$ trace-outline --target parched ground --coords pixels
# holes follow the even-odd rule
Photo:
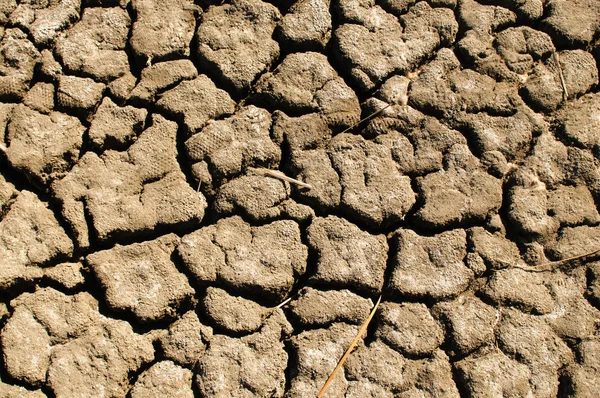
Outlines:
[[[600,99],[597,62],[600,58],[600,0],[224,0],[12,0],[0,2],[0,397],[315,397],[381,294],[383,300],[366,334],[327,391],[326,397],[472,398],[597,397],[600,384],[600,262],[597,255],[556,262],[600,250]],[[288,183],[266,170],[275,170],[305,184]]]

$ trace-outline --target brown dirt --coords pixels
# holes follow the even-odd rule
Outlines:
[[[600,380],[600,261],[596,255],[563,262],[556,262],[600,249],[600,100],[597,63],[600,59],[600,0],[297,0],[175,0],[0,0],[0,397],[315,397],[381,294],[383,300],[364,337],[327,390],[327,397],[474,397],[596,397]],[[374,118],[355,124],[385,107]]]

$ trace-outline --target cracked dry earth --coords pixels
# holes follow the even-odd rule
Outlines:
[[[0,0],[0,397],[315,397],[381,294],[384,298],[366,334],[327,391],[326,397],[473,397],[492,398],[597,397],[600,380],[600,260],[570,261],[549,268],[545,264],[600,249],[600,99],[597,62],[600,58],[600,0],[278,0],[174,1],[148,0]],[[263,169],[277,170],[310,186],[305,188],[268,175]],[[387,109],[355,127],[359,120],[391,104]]]

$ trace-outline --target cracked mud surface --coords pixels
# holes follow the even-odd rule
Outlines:
[[[600,100],[597,62],[600,58],[600,0],[299,0],[292,3],[278,0],[0,0],[0,397],[315,397],[381,294],[382,302],[366,334],[327,391],[326,397],[474,397],[596,397],[600,380],[600,258],[592,256],[550,268],[545,264],[600,249]],[[310,185],[305,188],[270,176],[264,169],[276,170]],[[369,121],[358,121],[390,104]]]

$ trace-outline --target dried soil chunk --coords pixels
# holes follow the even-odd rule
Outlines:
[[[138,101],[146,105],[153,103],[161,92],[165,90],[173,87],[182,81],[194,79],[199,75],[193,63],[187,59],[156,63],[142,70],[141,75],[141,79],[130,94],[131,101]]]
[[[496,31],[505,26],[516,22],[516,17],[515,13],[504,7],[480,4],[474,0],[461,0],[457,10],[459,18],[459,22],[463,23],[470,31],[472,29],[484,32]]]
[[[119,104],[121,104],[128,100],[131,92],[135,87],[137,82],[137,78],[129,72],[126,73],[112,81],[107,87],[108,91]]]
[[[202,303],[206,314],[215,324],[229,332],[236,333],[251,333],[256,331],[262,326],[263,320],[268,314],[269,310],[255,302],[244,298],[230,295],[224,290],[217,288],[209,287],[204,298]]]
[[[502,181],[492,176],[481,168],[479,160],[470,153],[467,145],[461,144],[455,146],[445,155],[444,170],[430,174],[417,180],[425,204],[416,212],[415,216],[418,221],[426,226],[440,229],[484,220],[489,215],[497,211],[502,203]]]
[[[481,227],[474,227],[469,232],[469,239],[470,243],[473,248],[475,253],[479,254],[491,268],[496,270],[513,266],[519,262],[520,258],[520,253],[517,245],[513,242],[507,239],[499,233],[492,234]]]
[[[9,144],[7,156],[13,167],[26,172],[46,184],[56,178],[60,177],[74,164],[78,157],[82,142],[82,137],[85,129],[77,118],[57,112],[52,112],[48,115],[41,114],[19,103],[13,110],[7,132],[7,140]]]
[[[9,384],[4,383],[0,379],[0,390],[4,393],[6,398],[47,398],[47,395],[40,390],[30,390],[20,386]],[[2,15],[0,13],[0,18]]]
[[[84,336],[57,347],[53,350],[50,367],[48,371],[48,385],[56,396],[97,396],[98,390],[105,391],[106,396],[124,396],[129,388],[129,374],[138,370],[142,365],[154,359],[154,352],[151,342],[144,337],[134,333],[128,322],[114,321],[101,327],[93,326],[89,328]]]
[[[548,198],[547,191],[540,187],[528,188],[516,186],[510,189],[508,196],[508,215],[513,224],[520,232],[528,235],[532,235],[536,237],[553,234],[558,230],[559,224],[548,213]]]
[[[235,103],[232,101],[227,92],[217,88],[211,80],[206,75],[201,75],[192,80],[182,82],[174,88],[162,94],[156,104],[159,109],[183,120],[189,132],[193,134],[206,125],[211,119],[215,119],[230,114],[234,112]]]
[[[189,158],[193,163],[205,161],[211,166],[214,178],[219,185],[226,179],[241,173],[249,167],[255,167],[276,168],[281,158],[281,149],[270,140],[271,116],[266,110],[251,105],[240,109],[231,117],[211,123],[199,132],[187,140],[185,144]]]
[[[486,304],[476,297],[461,297],[451,302],[443,302],[434,307],[434,313],[448,326],[452,347],[453,353],[457,355],[465,355],[474,351],[483,346],[492,344],[494,340],[494,328],[499,320],[500,314],[496,308]]]
[[[383,286],[386,266],[388,246],[384,235],[373,236],[367,232],[361,230],[355,225],[341,218],[334,216],[329,216],[325,218],[316,218],[307,230],[309,246],[318,253],[317,273],[310,278],[320,284],[331,285],[344,288],[353,288],[372,293],[380,293]]]
[[[64,75],[59,78],[57,97],[58,103],[60,106],[70,110],[85,111],[90,110],[96,106],[100,101],[105,87],[104,83],[97,83],[90,78],[82,78],[74,76],[68,76]]]
[[[573,396],[590,397],[597,393],[597,389],[600,382],[600,360],[597,353],[600,352],[600,342],[597,338],[579,343],[577,349],[578,355],[581,359],[581,364],[573,364],[566,369],[566,376],[561,381],[564,390],[560,392]]]
[[[222,335],[214,335],[209,347],[198,363],[198,373],[195,379],[196,385],[202,396],[208,396],[217,398],[236,397],[283,397],[286,382],[285,373],[288,360],[288,356],[281,339],[292,332],[292,326],[286,321],[282,311],[278,310],[268,318],[260,330],[254,334],[240,338],[233,338]]]
[[[393,397],[392,391],[405,390],[409,378],[407,374],[410,370],[406,369],[411,365],[410,361],[406,360],[403,356],[380,341],[376,340],[367,347],[362,346],[354,352],[348,359],[345,365],[346,376],[349,382],[347,396],[359,398],[357,394],[359,390],[368,388],[367,385],[374,385],[380,388],[383,393],[387,393],[389,397]],[[376,394],[378,395],[362,395],[362,397],[381,397],[386,395]],[[359,382],[352,383],[353,379]],[[379,392],[379,389],[374,390]]]
[[[126,246],[117,245],[115,248],[94,253],[87,257],[87,262],[105,290],[106,301],[110,309],[130,313],[142,322],[150,322],[173,318],[177,312],[194,293],[185,276],[177,271],[176,267],[171,260],[171,256],[180,239],[174,234],[170,234],[152,241]]]
[[[83,273],[83,265],[80,263],[63,263],[50,268],[44,268],[44,277],[68,291],[73,291],[82,287],[85,283],[85,279]]]
[[[343,323],[334,323],[329,328],[305,331],[291,338],[291,344],[298,362],[291,371],[292,375],[290,390],[286,393],[286,397],[293,398],[316,396],[319,391],[335,367],[356,334],[358,326],[350,325]],[[343,397],[348,385],[343,367],[327,390],[328,395],[335,397]]]
[[[531,369],[531,376],[530,383],[535,397],[557,397],[559,383],[557,371],[573,360],[573,355],[566,343],[553,333],[551,329],[544,320],[515,311],[510,311],[504,315],[497,334],[500,346],[505,352],[509,352],[517,357],[521,363],[525,363]]]
[[[258,0],[235,0],[228,4],[210,7],[204,15],[196,33],[198,42],[197,54],[200,61],[218,79],[238,93],[247,92],[258,76],[269,68],[279,55],[279,45],[272,37],[276,26],[281,17],[279,10],[271,4]]]
[[[162,361],[155,364],[140,375],[130,392],[131,398],[145,398],[153,396],[158,396],[178,398],[193,398],[194,394],[192,390],[192,371],[182,368],[169,361]]]
[[[299,195],[309,203],[311,203],[320,208],[322,207],[332,209],[337,207],[341,200],[342,187],[339,181],[339,177],[333,166],[330,158],[325,149],[315,149],[295,152],[292,159],[293,166],[297,171],[296,179],[297,178],[311,185],[312,189],[300,191]]]
[[[432,354],[442,343],[444,339],[444,331],[438,322],[433,318],[428,309],[424,304],[416,303],[405,303],[399,304],[388,302],[381,305],[378,316],[379,320],[376,332],[376,336],[389,345],[403,354],[410,356],[423,356]]]
[[[129,68],[128,57],[124,50],[126,45],[129,31],[130,19],[127,11],[119,7],[113,8],[85,8],[82,17],[66,34],[58,38],[55,50],[65,68],[72,73],[80,73],[106,83],[128,72]]]
[[[329,11],[330,7],[330,0],[302,0],[295,3],[281,21],[279,25],[279,37],[287,47],[292,47],[301,51],[319,51],[323,50],[329,41],[331,36],[332,24],[332,19]]]
[[[410,8],[408,12],[400,17],[401,22],[394,16],[387,13],[372,1],[366,1],[359,5],[359,2],[343,2],[342,11],[344,22],[335,32],[335,50],[344,67],[363,91],[369,90],[393,73],[404,73],[414,69],[438,48],[452,43],[458,31],[458,24],[452,11],[444,8],[432,8],[423,1]]]
[[[443,351],[438,349],[433,354],[430,358],[416,361],[412,361],[406,372],[410,387],[409,389],[399,394],[397,396],[401,398],[424,397],[429,397],[452,398],[460,396],[453,378],[453,372],[452,367],[447,356]]]
[[[484,295],[498,304],[514,306],[526,312],[532,311],[536,314],[550,314],[554,309],[555,304],[553,296],[546,283],[547,276],[542,273],[528,272],[515,268],[511,268],[498,271],[493,274],[483,292]]]
[[[410,177],[403,175],[399,170],[393,156],[393,148],[397,141],[403,138],[398,132],[377,137],[374,141],[368,141],[361,137],[350,134],[341,134],[332,139],[328,147],[328,152],[333,165],[340,177],[340,183],[343,187],[341,196],[342,206],[353,216],[373,226],[386,226],[404,219],[406,214],[416,202],[415,194],[412,189]]]
[[[241,211],[241,213],[248,216],[252,221],[277,218],[281,213],[281,205],[285,200],[289,198],[290,192],[289,186],[280,180],[268,177],[245,175],[232,180],[222,185],[218,191],[215,201],[214,207],[219,214],[230,215]]]
[[[561,108],[556,114],[559,130],[559,134],[566,144],[588,149],[597,150],[600,145],[600,137],[596,133],[600,128],[600,120],[597,116],[600,112],[600,95],[595,93],[591,93],[585,95],[574,101],[570,101]]]
[[[556,190],[548,191],[548,213],[562,226],[574,226],[584,224],[597,224],[600,220],[600,216],[598,213],[593,197],[585,185],[581,185],[574,187],[561,185]]]
[[[555,61],[553,57],[549,57],[543,64],[537,64],[534,69],[529,79],[524,86],[524,94],[526,99],[529,100],[534,108],[549,112],[555,110],[563,100],[564,93]],[[592,87],[598,83],[598,72],[594,57],[588,52],[581,50],[569,50],[558,53],[566,87],[569,95],[569,100],[575,98],[589,91]]]
[[[455,364],[457,371],[459,381],[464,385],[467,392],[474,397],[490,398],[497,397],[518,397],[535,396],[529,384],[529,380],[531,375],[528,367],[508,357],[499,351],[493,351],[480,356],[472,356],[460,361]]]
[[[132,5],[136,18],[134,22],[130,42],[131,48],[142,64],[155,58],[162,59],[169,57],[184,56],[190,56],[190,43],[192,39],[196,22],[196,15],[199,10],[192,0],[172,0],[168,1],[154,0],[133,0]]]
[[[35,266],[43,265],[51,260],[72,254],[73,244],[57,221],[52,211],[48,209],[47,205],[39,200],[36,195],[28,191],[22,191],[13,202],[9,210],[0,223],[0,288],[5,289],[19,280],[30,280],[42,277],[42,271]]]
[[[517,172],[517,181],[521,186],[540,187],[539,181],[543,182],[548,189],[556,189],[560,184],[573,186],[586,185],[595,196],[600,192],[600,171],[596,165],[596,160],[590,151],[584,150],[574,147],[568,147],[561,143],[551,133],[544,133],[538,138],[530,156],[524,160],[524,165],[515,171],[524,171],[525,177],[521,183],[520,177]],[[534,174],[530,175],[532,170]]]
[[[563,45],[574,46],[584,46],[592,42],[600,29],[599,19],[600,13],[600,3],[596,0],[574,0],[570,1],[550,0],[547,5],[547,11],[548,17],[542,21],[547,30],[558,36]]]
[[[44,78],[54,81],[56,81],[62,73],[62,67],[60,63],[56,61],[52,52],[52,51],[45,49],[41,51],[41,63],[39,71]]]
[[[105,97],[97,111],[94,115],[88,132],[89,138],[93,144],[97,147],[105,149],[121,149],[133,142],[144,127],[145,121],[148,113],[146,109],[142,109],[131,106],[120,107],[113,102],[109,97]]]
[[[55,89],[53,83],[47,83],[39,82],[32,87],[23,99],[23,104],[32,109],[41,113],[48,114],[54,109],[54,105]]]
[[[166,358],[171,360],[182,366],[190,368],[194,366],[203,354],[206,348],[206,344],[212,336],[212,328],[201,324],[195,312],[189,311],[179,318],[179,319],[169,326],[168,334],[160,339],[160,346]]]
[[[4,356],[4,361],[7,372],[12,377],[31,386],[41,386],[46,380],[46,373],[49,367],[51,351],[51,338],[43,325],[37,322],[34,316],[29,310],[23,309],[16,309],[10,319],[2,330],[2,345]]]
[[[349,127],[356,123],[360,118],[360,108],[356,94],[349,88],[328,61],[325,55],[313,52],[289,54],[274,71],[264,74],[258,81],[256,85],[256,95],[258,100],[279,108],[286,112],[299,113],[320,112],[330,126]]]
[[[0,5],[0,24],[5,25],[9,20],[10,15],[14,11],[17,6],[17,1],[15,0],[4,0]]]
[[[70,336],[76,337],[94,322],[98,321],[97,304],[89,294],[85,293],[79,294],[73,297],[67,296],[53,289],[47,288],[38,290],[34,293],[25,293],[11,302],[14,311],[2,331],[2,346],[6,368],[11,377],[24,382],[31,386],[38,386],[45,383],[52,352],[52,345],[65,343]]]
[[[295,279],[306,271],[307,248],[301,243],[299,226],[294,222],[286,220],[252,228],[238,216],[220,220],[214,225],[209,226],[185,236],[178,248],[178,253],[182,258],[186,267],[198,281],[209,284],[217,282],[236,292],[244,294],[259,294],[275,305],[285,299],[292,287]]]
[[[3,330],[2,337],[2,346],[7,369],[13,377],[33,385],[47,382],[48,386],[56,396],[97,396],[98,391],[105,391],[108,396],[124,396],[128,388],[128,375],[154,358],[154,351],[150,339],[135,333],[128,323],[103,317],[98,311],[98,303],[90,294],[84,293],[68,296],[50,288],[44,288],[32,293],[25,293],[11,302],[14,311]],[[39,346],[24,344],[25,339],[29,339],[31,343]]]
[[[26,34],[19,29],[15,28],[5,30],[0,43],[0,99],[19,100],[28,92],[30,82],[33,76],[34,69],[41,59],[41,55],[31,42],[28,39]]]
[[[467,144],[466,138],[457,131],[449,128],[432,117],[427,117],[413,108],[400,105],[393,107],[382,116],[373,119],[363,132],[365,136],[378,136],[387,134],[395,138],[392,142],[392,156],[398,165],[399,170],[406,174],[415,175],[424,175],[443,169],[443,156],[456,144]],[[394,91],[400,90],[404,84],[396,79],[391,77],[382,88],[387,101],[405,103],[406,99],[406,90],[402,90],[400,94],[394,96]],[[408,88],[408,80],[405,87]],[[399,131],[402,135],[395,133]]]
[[[442,116],[451,117],[462,112],[474,113],[485,112],[494,115],[510,116],[523,104],[516,87],[508,83],[498,83],[493,79],[469,69],[461,69],[461,64],[452,51],[448,49],[441,49],[430,63],[424,66],[416,79],[412,81],[409,91],[409,104],[428,113],[433,112]]]
[[[52,44],[60,32],[68,28],[71,24],[79,19],[81,6],[81,1],[77,0],[45,1],[40,2],[28,0],[30,1],[22,1],[11,17],[11,19],[17,18],[17,25],[22,28],[29,31],[34,40],[35,44],[39,46],[47,46]],[[17,15],[22,16],[20,19]]]
[[[223,184],[218,191],[214,203],[214,208],[219,214],[230,215],[240,212],[253,221],[265,222],[280,218],[289,218],[299,221],[306,221],[314,216],[314,212],[310,207],[297,203],[290,198],[291,192],[290,185],[274,177],[253,175],[245,175]]]
[[[305,288],[300,292],[300,296],[290,304],[291,315],[301,324],[307,326],[326,326],[334,322],[344,322],[354,324],[361,324],[367,319],[373,303],[368,299],[363,298],[347,290],[335,291],[337,290],[322,291],[311,288]]]
[[[582,267],[574,271],[570,271],[568,275],[561,273],[554,273],[553,277],[548,278],[548,287],[555,299],[556,303],[552,313],[544,318],[558,336],[566,340],[584,340],[595,334],[597,328],[597,324],[600,320],[600,310],[592,306],[593,299],[585,294],[588,286],[588,278],[594,276],[586,273],[586,269]]]
[[[495,116],[484,113],[466,114],[459,117],[460,121],[459,124],[464,126],[469,136],[472,137],[475,148],[477,154],[481,155],[488,151],[498,151],[508,159],[513,160],[523,158],[529,149],[533,135],[539,131],[538,126],[535,120],[536,115],[527,108],[522,107],[515,114],[508,117],[504,116]]]
[[[160,225],[176,226],[188,223],[196,223],[203,218],[206,205],[204,197],[188,185],[177,161],[176,137],[178,124],[166,120],[161,115],[153,115],[151,125],[126,152],[106,151],[100,157],[92,152],[87,152],[67,176],[53,185],[54,194],[62,201],[63,215],[76,233],[78,244],[82,247],[89,247],[89,233],[85,213],[90,212],[94,232],[100,240],[105,240],[115,235],[121,235],[150,230]]]
[[[2,174],[0,174],[0,214],[4,217],[4,212],[7,207],[12,200],[17,196],[19,192],[15,189],[14,185],[9,182],[7,182]],[[0,221],[2,218],[0,216]]]
[[[331,161],[324,148],[333,134],[328,126],[326,119],[317,113],[312,113],[298,117],[290,117],[280,111],[274,111],[273,118],[272,136],[275,142],[289,146],[291,165],[296,178],[310,184],[312,188],[308,190],[299,190],[298,194],[308,202],[313,203],[320,207],[334,208],[340,203],[341,188],[338,175],[332,166]]]
[[[600,249],[600,227],[580,226],[571,228],[569,227],[563,229],[560,234],[555,244],[550,246],[549,250],[553,258],[560,259],[564,259],[585,254]]]
[[[397,240],[398,253],[394,263],[389,286],[395,294],[412,298],[423,298],[437,300],[457,295],[466,289],[473,278],[473,272],[462,262],[466,255],[466,234],[464,230],[452,230],[428,237],[420,236],[411,230],[400,229],[393,238]]]

